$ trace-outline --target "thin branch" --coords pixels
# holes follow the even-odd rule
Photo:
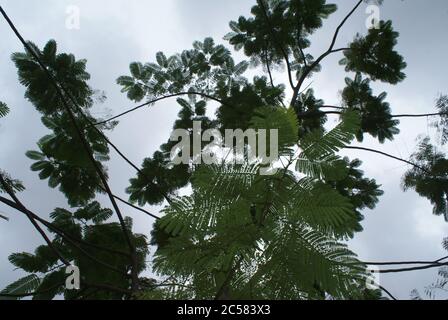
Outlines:
[[[331,53],[335,53],[343,51],[348,51],[353,49],[349,48],[338,48],[340,49],[335,49],[331,50]]]
[[[336,30],[331,43],[329,49],[325,52],[308,68],[305,71],[301,76],[297,84],[294,89],[293,97],[291,101],[291,105],[294,105],[296,101],[301,87],[303,83],[308,76],[320,62],[324,59],[329,55],[341,51],[346,50],[346,48],[337,49],[333,50],[335,45],[340,31],[349,18],[350,18],[359,7],[362,4],[363,0],[359,0],[355,6],[342,21],[338,26]]]
[[[377,286],[384,292],[393,300],[397,300],[387,289],[380,285]]]
[[[310,88],[314,81],[312,81],[301,91],[300,91],[298,95],[302,94],[304,92],[308,89]]]
[[[342,107],[327,105],[322,105],[324,106],[320,106],[320,108],[331,108],[340,110],[344,110],[346,108]]]
[[[446,263],[441,263],[428,265],[424,266],[416,267],[404,268],[394,269],[390,269],[375,271],[377,273],[394,273],[407,272],[414,271],[425,270],[434,268],[438,268],[442,266],[448,266],[448,262]]]
[[[268,57],[267,50],[265,49],[262,51],[264,52],[265,60],[265,66],[266,66],[270,81],[272,88],[275,88],[275,84],[274,83],[272,74]]]
[[[332,51],[336,43],[339,33],[341,29],[347,21],[354,13],[362,3],[365,0],[359,0],[357,4],[355,6],[342,21],[338,26],[334,35],[333,39],[329,48],[328,51]]]
[[[269,58],[266,49],[264,49],[265,59],[265,64],[267,71],[267,72],[269,76],[271,87],[274,88],[276,87],[274,83],[274,82],[270,66]],[[280,97],[278,97],[279,102],[286,108],[285,104],[284,103]]]
[[[307,69],[308,65],[307,60],[306,61],[306,56],[300,42],[301,39],[302,29],[303,28],[300,17],[299,18],[297,29],[297,45],[302,56],[304,65]]]
[[[137,210],[142,212],[151,217],[157,220],[161,218],[141,208],[136,206],[125,200],[115,195],[114,194],[114,198],[127,205]]]
[[[423,117],[438,116],[447,116],[448,114],[448,113],[444,112],[440,112],[438,113],[420,114],[408,114],[392,115],[392,118],[406,118],[404,117],[413,118]]]
[[[405,114],[391,115],[391,118],[419,118],[423,117],[440,116],[447,116],[448,114],[447,112],[439,112],[437,113],[417,114]],[[347,109],[347,108],[336,106],[329,105],[325,105],[320,107],[321,108],[330,108],[334,109],[343,110]],[[319,113],[326,114],[341,114],[341,112],[337,113],[338,112],[329,112],[323,111],[325,112],[319,112]],[[316,113],[310,113],[309,116],[311,116],[318,113]]]
[[[301,46],[299,42],[298,45],[298,46],[301,54],[303,58],[305,68],[308,68],[308,65],[306,60],[306,56],[304,52],[302,47]]]
[[[0,214],[0,219],[2,219],[8,221],[9,221],[9,218]]]
[[[392,262],[362,262],[362,264],[376,266],[396,265],[423,265],[440,264],[441,261],[448,259],[448,256],[444,257],[434,261],[412,261]]]
[[[221,104],[226,105],[226,102],[223,101],[217,98],[207,94],[198,92],[178,92],[180,93],[176,93],[163,96],[157,98],[139,105],[122,113],[121,113],[106,120],[93,124],[95,126],[103,125],[107,123],[117,119],[142,108],[163,100],[175,97],[187,95],[197,95],[217,102]]]
[[[64,263],[65,265],[70,266],[70,262],[67,261],[53,244],[46,234],[31,215],[27,211],[25,214],[34,227],[39,233],[45,241],[50,249],[60,261]],[[22,203],[17,197],[12,189],[4,179],[4,178],[0,171],[0,183],[3,187],[3,188],[9,195],[12,198],[16,205],[26,211],[25,207]]]
[[[422,167],[414,163],[404,159],[388,154],[384,152],[368,148],[360,147],[348,146],[343,147],[346,149],[359,150],[376,153],[399,161],[410,165],[423,171],[428,174],[432,174],[429,171]]]

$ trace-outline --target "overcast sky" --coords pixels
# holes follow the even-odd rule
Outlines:
[[[218,43],[229,30],[227,23],[241,15],[248,16],[254,0],[154,0],[150,1],[136,0],[44,0],[2,0],[2,5],[25,37],[42,47],[50,39],[56,39],[60,51],[74,53],[78,59],[87,58],[92,87],[106,92],[108,101],[95,109],[98,115],[116,114],[133,106],[115,83],[117,76],[128,74],[129,63],[135,61],[154,62],[156,51],[172,54],[190,48],[192,42],[211,35]],[[441,247],[441,240],[448,235],[448,224],[440,217],[433,216],[430,202],[411,191],[404,193],[400,187],[402,174],[408,169],[406,165],[378,155],[355,152],[347,153],[350,157],[358,157],[364,161],[363,167],[367,176],[375,178],[385,192],[375,210],[365,212],[364,231],[356,236],[350,243],[351,248],[365,261],[435,260],[447,254]],[[439,94],[448,92],[445,81],[448,70],[446,63],[448,19],[448,2],[444,0],[386,0],[381,9],[381,19],[393,19],[395,29],[400,32],[398,48],[408,64],[406,80],[395,87],[380,83],[373,86],[376,93],[386,91],[394,113],[425,113],[434,111],[434,101]],[[25,89],[18,83],[16,70],[10,59],[10,54],[23,49],[2,19],[0,25],[0,100],[8,104],[12,111],[6,119],[0,120],[0,167],[25,183],[27,190],[21,196],[24,203],[43,217],[47,217],[54,207],[67,207],[64,196],[56,190],[51,190],[29,168],[32,162],[23,155],[28,150],[34,149],[38,139],[47,133],[32,105],[23,98]],[[109,135],[112,141],[137,164],[155,151],[168,138],[179,107],[175,101],[164,101],[148,109],[134,113],[122,119],[119,126]],[[6,259],[11,252],[31,251],[42,241],[25,218],[1,204],[0,211],[10,217],[10,222],[0,221],[0,289],[21,276]],[[435,135],[426,118],[415,119],[403,119],[400,126],[401,133],[394,141],[380,145],[372,139],[366,139],[364,146],[375,148],[407,159],[415,148],[415,140],[419,134]],[[339,104],[339,92],[344,86],[345,73],[338,63],[341,56],[333,56],[322,63],[323,71],[315,77],[312,85],[318,97],[324,99],[327,104]],[[435,270],[381,276],[381,283],[398,298],[408,299],[413,288],[422,290],[437,278]],[[339,9],[313,38],[313,45],[309,52],[316,56],[328,47],[335,27],[354,5],[355,0],[336,0]],[[135,173],[118,158],[114,157],[109,164],[112,187],[116,193],[125,197],[124,190]],[[338,41],[340,46],[345,46],[357,32],[365,34],[366,8],[365,4],[346,24]],[[153,223],[152,219],[123,207],[126,214],[134,218],[136,231],[148,234]],[[80,30],[66,29],[67,9],[71,4],[80,8]],[[276,74],[275,81],[285,81],[284,75]],[[148,207],[154,213],[158,213],[159,207]]]

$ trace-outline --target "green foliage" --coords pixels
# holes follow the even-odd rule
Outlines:
[[[250,57],[259,57],[264,61],[264,56],[268,52],[271,61],[278,64],[283,60],[285,53],[290,54],[299,45],[303,48],[307,48],[310,43],[306,37],[322,26],[322,20],[326,18],[331,14],[336,11],[337,7],[333,4],[326,4],[326,0],[304,0],[286,1],[258,0],[256,5],[251,10],[253,17],[249,18],[241,17],[236,21],[230,21],[230,27],[233,31],[226,35],[225,39],[229,41],[237,51],[244,47],[244,53]]]
[[[39,286],[36,291],[39,292],[33,296],[33,300],[50,300],[54,299],[58,295],[64,293],[63,285],[65,285],[65,281],[66,277],[65,270],[61,269],[60,270],[54,271],[47,274],[43,277],[41,282]],[[67,294],[65,297],[67,298]]]
[[[347,158],[342,159],[334,154],[347,144],[349,144],[360,127],[359,118],[355,112],[344,114],[344,121],[327,133],[316,131],[300,141],[302,151],[299,155],[296,164],[296,170],[310,177],[324,181],[335,190],[339,194],[344,196],[355,210],[356,217],[350,225],[343,226],[345,227],[347,237],[353,237],[355,232],[363,231],[360,223],[364,216],[358,211],[367,208],[373,209],[378,201],[378,197],[383,194],[374,180],[363,178],[363,172],[357,169],[362,163],[358,160],[351,161]],[[337,201],[336,198],[331,200],[331,191],[325,191],[321,190],[322,199],[317,200],[320,203],[326,203],[327,199],[331,201]],[[337,202],[329,202],[329,207],[333,204],[337,205]]]
[[[378,198],[384,193],[374,179],[365,178],[363,171],[358,169],[362,163],[359,159],[356,159],[351,161],[345,157],[342,161],[341,165],[348,170],[345,171],[345,176],[341,178],[335,178],[330,175],[327,175],[325,181],[342,195],[350,200],[352,206],[356,209],[357,219],[359,223],[363,220],[363,216],[360,211],[367,208],[370,209],[374,209],[379,200]],[[360,224],[353,230],[356,232],[360,232],[363,230]],[[351,234],[352,237],[355,234]]]
[[[352,288],[352,282],[363,278],[363,269],[351,266],[357,259],[344,245],[339,243],[332,236],[343,237],[356,218],[349,200],[318,180],[310,179],[297,180],[294,175],[280,172],[273,176],[259,176],[257,165],[201,167],[193,176],[193,195],[177,198],[164,210],[165,216],[158,223],[158,228],[172,237],[165,237],[165,245],[158,248],[154,263],[155,271],[162,275],[173,275],[182,279],[189,278],[193,286],[187,289],[196,299],[212,298],[224,285],[229,298],[292,299],[317,297],[315,283],[336,297],[344,297]],[[224,281],[229,272],[233,275],[230,284]],[[256,216],[251,218],[250,209],[255,204]]]
[[[43,50],[39,50],[38,46],[30,42],[28,43],[34,52],[39,56],[55,77],[70,93],[75,100],[77,104],[83,108],[91,108],[93,101],[91,98],[93,91],[88,85],[86,81],[90,79],[90,75],[85,71],[86,65],[86,60],[76,60],[73,54],[57,53],[57,46],[55,40],[50,40],[45,46]],[[44,114],[58,114],[63,112],[63,103],[55,88],[51,84],[46,73],[41,68],[36,60],[29,51],[23,53],[13,53],[12,59],[18,70],[19,82],[27,88],[25,96],[35,107],[39,111]]]
[[[365,37],[358,34],[354,40],[350,45],[349,50],[344,50],[345,59],[341,60],[341,64],[346,65],[346,71],[360,72],[369,76],[373,80],[378,80],[393,84],[397,84],[405,79],[405,74],[402,72],[407,66],[402,56],[397,53],[393,48],[396,46],[399,33],[393,30],[392,21],[380,21],[378,29],[374,28],[369,29],[368,33]]]
[[[270,176],[259,175],[260,166],[247,163],[239,165],[227,164],[208,166],[203,165],[196,169],[191,179],[193,193],[188,196],[174,198],[164,210],[165,216],[155,224],[152,243],[158,245],[154,262],[154,269],[158,274],[191,284],[188,288],[178,287],[171,288],[180,296],[188,295],[197,299],[223,298],[288,299],[320,299],[322,291],[340,298],[346,298],[358,291],[365,276],[363,269],[352,252],[337,240],[348,238],[360,229],[359,218],[354,209],[353,200],[340,194],[336,189],[317,176],[299,178],[287,169],[278,171]],[[356,114],[347,112],[342,123],[328,133],[308,136],[303,153],[311,163],[326,155],[335,157],[334,152],[352,140],[359,127],[359,120]],[[273,120],[270,127],[280,127],[280,148],[288,148],[297,143],[297,122],[293,109],[262,109],[257,111],[252,123],[255,128],[266,124],[267,119]],[[335,175],[343,175],[345,169],[333,167],[332,171],[340,171]]]
[[[0,118],[1,118],[7,115],[8,114],[10,110],[8,106],[4,103],[0,101]]]
[[[31,274],[21,278],[7,286],[4,290],[0,291],[0,294],[8,294],[15,295],[28,294],[33,292],[39,287],[41,280],[36,274]],[[0,300],[16,300],[19,298],[5,297],[1,297],[0,295]]]
[[[0,169],[0,173],[6,183],[13,192],[21,192],[25,190],[25,188],[22,182],[19,180],[11,178],[9,174]],[[1,183],[0,185],[0,193],[4,193],[8,191],[9,190],[5,190],[5,189]]]
[[[347,172],[345,164],[341,160],[335,153],[353,140],[354,134],[359,128],[359,118],[355,112],[344,114],[344,121],[342,122],[333,129],[326,133],[319,129],[314,131],[303,138],[299,143],[301,150],[296,163],[296,170],[316,179],[321,179],[340,180],[346,177]]]
[[[94,198],[97,192],[102,192],[100,179],[87,153],[79,150],[85,150],[84,145],[79,137],[78,130],[73,124],[64,103],[35,59],[29,52],[12,54],[12,58],[17,67],[20,81],[27,89],[25,95],[42,115],[42,123],[53,132],[38,141],[39,151],[28,151],[27,156],[31,159],[37,161],[30,167],[34,171],[38,171],[41,179],[48,180],[48,185],[52,188],[58,187],[65,195],[72,206],[84,205],[90,200]],[[50,40],[42,51],[35,45],[29,42],[33,50],[47,66],[57,80],[73,98],[76,103],[83,111],[85,115],[80,115],[80,110],[75,108],[71,110],[75,115],[77,124],[88,143],[100,168],[106,169],[101,162],[109,160],[109,149],[106,141],[102,134],[93,128],[90,124],[100,122],[89,114],[88,110],[93,104],[94,91],[88,86],[87,81],[91,76],[85,71],[86,63],[85,59],[77,61],[73,55],[62,53],[58,55],[55,41]],[[108,126],[100,126],[99,129],[108,129]]]
[[[342,99],[345,107],[351,110],[357,110],[361,113],[362,122],[361,127],[357,134],[358,141],[362,142],[364,134],[365,132],[378,139],[380,143],[384,143],[386,139],[393,140],[394,135],[396,135],[401,131],[396,127],[400,122],[392,118],[390,107],[388,103],[384,101],[387,95],[384,91],[378,96],[374,96],[370,87],[370,80],[366,78],[363,81],[361,74],[357,72],[355,79],[346,78],[347,87],[342,91]]]
[[[55,235],[52,243],[64,257],[80,268],[83,283],[106,283],[124,290],[129,288],[129,280],[126,273],[132,265],[128,257],[100,249],[103,246],[107,245],[107,249],[126,253],[128,249],[121,227],[118,223],[107,223],[106,220],[113,214],[111,210],[101,208],[98,202],[93,202],[84,207],[80,208],[73,213],[61,208],[56,208],[50,215],[53,225],[66,233],[73,239],[79,240],[80,246],[76,247],[51,229],[48,230]],[[47,244],[37,247],[34,254],[26,253],[15,253],[10,255],[9,260],[14,266],[30,273],[42,274],[39,281],[30,289],[26,289],[25,293],[32,291],[40,292],[33,299],[45,300],[52,299],[59,294],[63,294],[67,300],[77,292],[66,291],[64,286],[66,277],[64,265],[58,265],[59,259]],[[138,274],[145,269],[145,261],[149,250],[145,235],[132,233],[132,222],[131,218],[126,218],[126,224],[137,253],[137,268]],[[119,293],[99,292],[91,288],[87,290],[91,299],[120,299],[124,296]],[[14,283],[5,289],[3,293],[16,293]],[[113,268],[121,270],[121,274],[95,261],[103,261]],[[86,251],[90,256],[86,256],[79,248]],[[89,243],[89,246],[81,243]]]
[[[82,219],[88,221],[92,220],[91,221],[95,223],[101,223],[106,221],[112,216],[113,212],[111,209],[105,209],[101,208],[99,203],[95,201],[96,202],[94,202],[79,210],[74,213],[74,217],[77,219]]]
[[[320,130],[315,131],[301,140],[300,146],[303,150],[300,158],[306,158],[312,161],[318,160],[322,157],[333,154],[340,150],[352,141],[360,125],[359,120],[359,116],[357,112],[348,112],[342,115],[342,122],[338,124],[335,128],[325,133]]]
[[[293,149],[297,144],[298,140],[297,136],[298,128],[299,127],[297,118],[292,108],[287,109],[281,108],[273,108],[266,107],[255,110],[254,117],[252,118],[250,127],[253,129],[262,130],[266,130],[266,147],[269,153],[271,144],[270,130],[277,130],[278,134],[277,147],[280,155],[287,155],[293,153]]]
[[[8,258],[11,263],[18,268],[20,268],[27,272],[32,273],[43,272],[47,272],[50,267],[56,263],[58,259],[45,245],[36,249],[35,255],[30,254],[25,252],[23,253],[15,253],[11,254]]]
[[[208,93],[213,94],[217,88],[229,88],[243,84],[247,81],[242,75],[246,70],[248,66],[247,62],[241,62],[236,64],[230,55],[230,51],[221,45],[216,45],[212,38],[207,38],[202,42],[196,41],[193,45],[193,49],[185,50],[180,54],[176,54],[168,57],[162,52],[157,53],[156,58],[156,63],[148,63],[144,64],[136,62],[130,64],[131,76],[122,76],[117,79],[117,83],[122,86],[122,91],[127,92],[128,98],[134,101],[140,101],[144,98],[152,99],[163,95],[189,91]]]
[[[316,114],[311,117],[303,118],[299,117],[300,125],[299,132],[299,136],[302,137],[316,130],[321,129],[326,122],[327,118],[325,114],[319,115],[317,113],[324,104],[324,101],[319,99],[315,98],[313,89],[309,89],[304,93],[300,94],[294,107],[295,110],[298,116],[300,114],[307,113]]]
[[[433,213],[437,215],[444,215],[446,221],[448,222],[448,209],[447,202],[448,192],[447,194],[448,182],[447,178],[448,172],[448,161],[443,153],[437,151],[435,146],[431,144],[429,138],[424,138],[419,144],[419,150],[411,156],[411,160],[420,167],[419,168],[415,167],[407,171],[403,179],[403,186],[404,190],[413,189],[420,195],[428,199],[434,206]]]
[[[217,118],[221,127],[227,129],[239,129],[246,130],[249,126],[250,122],[254,115],[256,109],[263,107],[278,106],[279,100],[283,100],[284,94],[284,86],[271,87],[267,82],[266,77],[255,77],[252,84],[247,84],[242,87],[232,87],[230,91],[230,96],[226,97],[224,93],[219,92],[220,96],[223,100],[224,104],[220,106],[217,112]]]
[[[178,188],[186,186],[188,183],[190,175],[189,166],[187,165],[178,165],[174,166],[170,164],[169,160],[160,152],[156,152],[153,158],[148,158],[144,160],[141,171],[138,175],[138,177],[130,180],[130,186],[125,190],[130,196],[130,201],[136,203],[143,207],[146,203],[153,204],[160,204],[165,200],[165,196],[168,196],[174,193]]]
[[[271,70],[281,70],[287,60],[287,70],[300,80],[305,72],[310,76],[321,69],[311,54],[304,52],[311,46],[310,37],[338,7],[323,0],[257,0],[250,18],[241,17],[229,24],[232,32],[224,36],[237,51],[242,49],[250,61],[234,61],[229,49],[210,38],[194,42],[192,48],[173,55],[158,52],[153,63],[131,62],[128,74],[118,78],[117,83],[130,100],[151,102],[176,95],[180,111],[172,129],[192,130],[194,121],[201,121],[202,129],[279,129],[279,154],[290,163],[270,176],[260,175],[261,166],[246,160],[243,164],[194,165],[195,155],[189,153],[190,164],[172,165],[170,156],[177,141],[167,141],[150,157],[144,159],[142,168],[126,190],[132,203],[159,205],[169,200],[163,211],[164,217],[156,222],[151,233],[151,245],[156,246],[153,270],[166,280],[140,278],[134,297],[144,299],[240,298],[251,299],[323,299],[326,294],[343,299],[367,299],[380,297],[378,291],[364,290],[365,269],[342,241],[361,231],[362,209],[374,207],[382,193],[375,181],[364,177],[359,161],[339,157],[337,153],[356,138],[361,141],[365,132],[383,142],[398,133],[398,121],[394,120],[384,94],[373,96],[369,80],[379,80],[395,84],[403,80],[405,64],[402,57],[394,50],[398,36],[390,22],[381,22],[378,30],[373,29],[365,36],[358,35],[344,52],[346,69],[357,73],[354,80],[347,80],[347,86],[342,93],[343,107],[340,123],[328,131],[325,104],[312,89],[296,92],[298,97],[288,108],[285,103],[285,85],[275,85]],[[31,48],[42,60],[59,83],[73,98],[79,108],[70,101],[67,106],[30,52],[12,54],[20,81],[26,88],[25,96],[42,115],[42,123],[52,132],[38,141],[36,149],[25,153],[33,162],[31,169],[52,188],[58,188],[66,197],[72,209],[56,208],[50,215],[53,225],[68,235],[78,246],[51,229],[53,246],[69,261],[73,261],[82,271],[82,284],[95,283],[106,284],[122,290],[130,289],[129,270],[134,269],[140,274],[147,266],[148,245],[145,236],[132,233],[132,219],[125,218],[126,229],[136,250],[136,266],[126,254],[129,250],[121,225],[111,221],[112,212],[93,199],[105,189],[66,110],[70,107],[78,126],[103,173],[107,178],[108,144],[102,133],[113,128],[116,123],[98,125],[96,131],[91,124],[102,122],[89,113],[97,99],[97,92],[89,86],[85,60],[77,60],[72,54],[58,53],[55,40],[51,40],[41,49],[29,42]],[[65,274],[51,248],[45,245],[37,248],[33,253],[16,253],[9,256],[12,264],[31,274],[8,287],[7,293],[28,293],[36,289],[35,299],[52,299],[61,293],[67,299],[77,298],[76,293],[64,290]],[[413,159],[426,168],[431,175],[418,171],[409,171],[404,183],[435,203],[435,213],[446,212],[445,159],[433,149],[425,147]],[[121,299],[132,297],[118,292],[87,287],[82,297],[92,299]],[[249,67],[261,65],[269,77],[258,74],[251,79],[245,77]],[[14,191],[24,190],[22,184],[1,173]],[[177,192],[191,183],[191,195],[180,197]],[[216,119],[209,119],[206,111],[216,103]],[[0,118],[8,112],[6,105],[0,103]],[[447,107],[442,98],[437,106],[443,113]],[[296,172],[288,170],[296,161]],[[439,126],[447,126],[445,116]],[[371,78],[363,80],[361,73]]]

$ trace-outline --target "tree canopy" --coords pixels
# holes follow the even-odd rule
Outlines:
[[[41,115],[42,123],[51,133],[38,140],[35,150],[26,151],[26,156],[34,161],[31,170],[66,197],[68,208],[55,208],[47,221],[21,203],[19,192],[25,188],[23,183],[0,170],[0,201],[25,215],[46,241],[32,253],[13,253],[8,257],[11,263],[29,274],[0,291],[0,298],[16,299],[28,296],[38,299],[54,299],[58,294],[70,299],[254,299],[380,299],[381,291],[367,289],[368,267],[344,242],[363,230],[361,225],[366,209],[374,209],[383,193],[378,182],[364,175],[361,160],[340,156],[340,152],[369,135],[384,144],[399,134],[400,115],[393,115],[386,93],[374,94],[370,83],[379,81],[395,86],[404,80],[406,64],[396,48],[399,36],[391,21],[381,21],[378,27],[354,36],[351,42],[340,48],[335,45],[344,25],[364,1],[358,1],[337,28],[329,48],[317,58],[305,52],[312,46],[310,37],[338,7],[323,0],[256,0],[249,16],[242,16],[229,24],[230,32],[223,38],[230,46],[218,43],[212,38],[194,42],[192,48],[169,56],[160,51],[152,62],[131,62],[128,74],[118,78],[117,83],[130,100],[140,105],[108,119],[96,118],[90,110],[102,95],[90,86],[86,60],[79,60],[72,54],[58,52],[56,40],[50,40],[42,49],[32,42],[23,42],[25,50],[12,55],[20,83],[26,88],[25,97]],[[227,129],[278,129],[280,158],[272,175],[262,175],[263,165],[246,157],[247,148],[242,152],[243,163],[235,163],[224,157],[215,165],[197,164],[193,153],[188,154],[189,164],[172,165],[172,151],[178,142],[169,140],[137,167],[108,138],[107,133],[118,126],[120,117],[165,99],[176,102],[180,110],[172,129],[187,129],[192,139],[194,122],[200,120],[203,130],[214,129],[222,133]],[[434,214],[441,215],[448,221],[446,177],[448,173],[448,159],[426,137],[410,160],[395,158],[412,166],[403,178],[403,189],[412,189],[434,205]],[[328,106],[313,88],[305,88],[305,81],[321,71],[321,62],[330,55],[339,55],[347,75],[339,106]],[[107,166],[112,149],[136,170],[127,187],[128,201],[115,196],[108,183],[109,173]],[[156,218],[150,238],[133,232],[133,220],[120,210],[117,201]],[[81,269],[81,291],[70,291],[65,288],[65,267],[73,263]],[[441,97],[437,104],[439,120],[437,125],[447,141],[447,97]],[[289,78],[287,84],[275,84],[271,71],[283,68]],[[158,217],[145,210],[145,205],[165,206]],[[247,60],[235,61],[231,52],[242,50]],[[108,195],[111,209],[96,199],[99,194]],[[11,110],[0,102],[0,118]],[[330,115],[338,116],[338,124],[332,125],[328,120]],[[190,195],[179,196],[184,187],[191,187]],[[147,268],[154,273],[151,279],[142,274]],[[209,108],[216,108],[215,117],[207,116]],[[257,71],[252,79],[246,77],[249,69]]]

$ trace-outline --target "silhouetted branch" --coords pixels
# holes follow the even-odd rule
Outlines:
[[[139,105],[124,112],[110,118],[94,124],[91,125],[96,126],[102,125],[117,119],[142,108],[146,106],[148,106],[157,102],[171,98],[176,97],[187,95],[196,95],[204,97],[204,98],[212,100],[224,105],[226,105],[227,104],[223,101],[217,98],[207,94],[199,92],[194,92],[188,91],[190,92],[181,92],[167,95],[159,97]]]
[[[119,252],[115,250],[102,247],[88,243],[79,239],[75,239],[70,236],[57,227],[45,220],[26,208],[22,207],[18,205],[14,202],[5,198],[0,196],[0,202],[1,202],[23,213],[28,216],[30,216],[37,221],[38,221],[51,230],[62,237],[74,247],[80,251],[80,253],[84,255],[88,258],[94,262],[107,268],[120,274],[127,276],[123,271],[116,268],[104,262],[97,259],[91,255],[80,246],[77,244],[79,243],[87,245],[100,250],[108,251],[112,253],[124,255],[129,256],[129,255],[125,253]]]
[[[424,270],[434,268],[438,268],[442,266],[448,266],[448,262],[446,263],[440,263],[423,266],[418,267],[414,267],[395,269],[390,269],[375,271],[378,273],[395,273],[406,272]]]
[[[13,200],[17,206],[25,211],[25,214],[34,227],[39,233],[45,241],[50,249],[61,262],[68,266],[71,264],[67,261],[53,244],[41,227],[37,223],[33,217],[33,216],[28,213],[25,207],[22,203],[17,197],[14,192],[5,180],[1,172],[0,173],[0,183],[4,189]]]
[[[397,300],[387,289],[380,285],[378,287],[384,292],[393,300]]]
[[[294,93],[291,102],[291,106],[295,105],[301,87],[303,83],[308,76],[319,64],[322,60],[326,58],[330,54],[346,50],[346,48],[343,48],[334,50],[335,45],[340,31],[346,22],[353,14],[358,8],[362,4],[363,0],[359,0],[355,6],[337,27],[331,43],[329,49],[320,56],[310,67],[305,69],[304,73],[301,76],[297,84],[294,89]]]
[[[429,174],[431,174],[429,171],[422,167],[414,163],[404,159],[394,156],[384,152],[368,148],[363,147],[345,146],[344,148],[346,149],[359,150],[376,153],[399,161],[410,165],[415,167]]]

